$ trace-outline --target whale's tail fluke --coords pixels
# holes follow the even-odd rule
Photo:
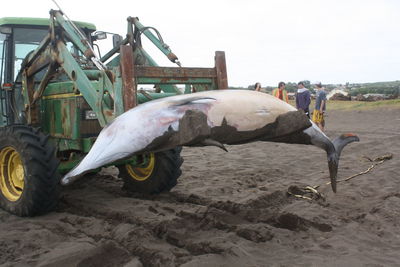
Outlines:
[[[343,134],[340,136],[334,139],[333,142],[332,142],[335,148],[337,154],[340,156],[342,149],[348,144],[354,142],[359,141],[359,140],[358,136],[351,133],[346,133],[348,134]]]
[[[343,134],[337,138],[335,138],[332,142],[335,150],[331,150],[328,154],[328,164],[329,168],[331,185],[333,192],[337,193],[336,192],[336,187],[337,181],[336,181],[338,169],[340,154],[344,147],[348,144],[359,140],[358,136],[348,133],[350,134]]]

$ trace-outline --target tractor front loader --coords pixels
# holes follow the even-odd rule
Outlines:
[[[113,48],[102,57],[94,52],[94,48],[98,47],[98,41],[106,37],[106,32],[98,32],[93,24],[81,22],[71,22],[60,10],[50,10],[50,19],[28,18],[0,18],[0,208],[19,216],[33,216],[51,211],[56,205],[60,191],[59,184],[60,177],[74,167],[90,149],[101,129],[119,115],[141,103],[168,96],[197,91],[228,88],[224,51],[215,53],[215,68],[187,68],[181,67],[177,57],[164,42],[156,29],[143,26],[137,18],[129,17],[127,34],[125,38],[113,34]],[[124,186],[127,190],[151,194],[170,190],[176,183],[181,171],[182,160],[179,148],[167,151],[138,155],[112,164],[119,168],[119,175],[124,181]],[[163,52],[177,67],[160,67],[144,49],[141,40],[144,35]],[[154,86],[154,91],[137,90],[139,84]],[[185,87],[180,89],[179,84]]]

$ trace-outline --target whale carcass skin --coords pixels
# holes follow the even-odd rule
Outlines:
[[[224,149],[223,144],[242,144],[257,141],[266,141],[315,145],[327,151],[328,161],[333,191],[336,191],[336,180],[337,170],[340,153],[344,146],[353,141],[358,141],[357,137],[351,134],[343,135],[332,142],[305,114],[287,103],[267,94],[254,91],[242,90],[215,90],[163,98],[142,104],[122,114],[102,130],[90,151],[79,164],[62,178],[62,184],[69,184],[83,174],[89,171],[139,153],[163,151],[180,146],[198,146],[215,145]]]

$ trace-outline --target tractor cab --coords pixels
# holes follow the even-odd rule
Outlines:
[[[50,20],[42,18],[26,18],[6,17],[0,19],[0,98],[2,102],[2,108],[0,116],[0,125],[5,125],[13,123],[12,112],[9,111],[12,97],[12,89],[18,90],[21,86],[21,81],[17,79],[19,73],[23,62],[25,58],[28,54],[36,49],[45,38],[49,31]],[[93,24],[81,22],[76,22],[76,24],[91,42],[91,35],[96,29]],[[79,55],[80,51],[70,42],[66,42],[71,54]],[[44,71],[35,75],[35,82],[39,82],[43,76]]]
[[[35,18],[21,18],[8,17],[4,18],[0,18],[0,77],[1,85],[13,83],[21,67],[22,62],[28,53],[36,49],[48,33],[49,31],[49,19]],[[76,26],[77,24],[85,34],[90,41],[91,38],[91,33],[97,30],[93,24],[81,22],[76,22]],[[70,49],[73,49],[72,43]]]

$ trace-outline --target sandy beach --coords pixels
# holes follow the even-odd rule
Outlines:
[[[63,190],[59,205],[55,212],[32,218],[19,218],[0,210],[0,266],[204,266],[399,266],[400,260],[400,108],[347,111],[328,111],[326,133],[331,138],[349,132],[357,134],[362,141],[348,145],[342,153],[338,176],[339,180],[367,170],[374,162],[368,161],[391,152],[393,158],[376,166],[369,172],[348,181],[338,183],[338,191],[335,195],[328,184],[328,170],[325,152],[315,147],[309,146],[259,142],[236,146],[228,146],[228,153],[214,147],[196,148],[184,148],[182,154],[184,161],[178,184],[171,192],[155,196],[146,196],[125,192],[114,168],[105,169],[100,174],[87,177]],[[310,193],[302,195],[311,199],[295,197],[287,192],[303,194],[305,187],[319,185],[318,191],[322,196]]]

